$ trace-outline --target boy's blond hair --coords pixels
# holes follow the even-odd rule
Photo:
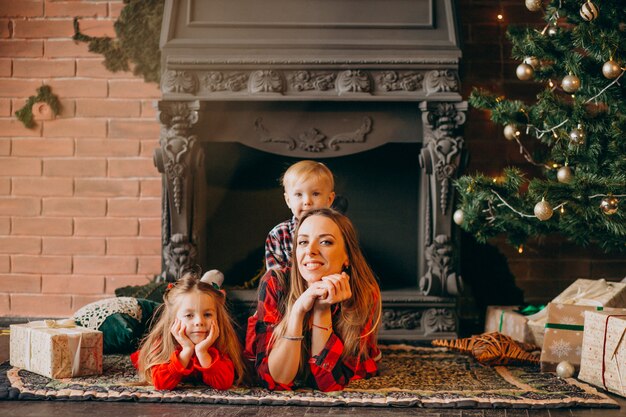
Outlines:
[[[305,178],[316,176],[318,180],[323,180],[327,182],[331,191],[334,191],[334,178],[332,173],[326,165],[320,162],[309,160],[302,160],[290,166],[285,172],[281,178],[281,185],[285,188],[294,186],[298,182]]]

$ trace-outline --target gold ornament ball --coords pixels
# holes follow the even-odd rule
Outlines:
[[[540,61],[537,57],[533,56],[529,56],[531,57],[526,57],[522,62],[529,65],[534,68],[532,69],[537,69],[540,65]]]
[[[546,221],[550,219],[553,214],[553,210],[550,204],[546,201],[542,199],[542,201],[538,202],[534,207],[534,213],[537,218],[542,221]]]
[[[575,367],[569,362],[565,361],[559,362],[556,368],[556,373],[559,378],[570,378],[574,375],[575,371]]]
[[[463,224],[464,220],[464,214],[463,210],[459,209],[457,209],[453,214],[453,220],[456,224],[460,226]]]
[[[504,137],[508,140],[513,140],[521,135],[520,134],[520,133],[516,126],[512,124],[508,124],[504,126],[503,134],[504,132]]]
[[[570,74],[564,77],[562,81],[561,85],[564,91],[568,93],[574,93],[580,89],[581,83],[580,79],[577,76]]]
[[[613,196],[608,196],[604,198],[603,198],[600,204],[600,207],[604,214],[609,215],[615,214],[618,210],[618,206],[619,202],[618,198],[617,198]]]
[[[542,9],[542,1],[540,0],[525,0],[525,4],[528,10],[533,11],[538,11]]]
[[[597,18],[599,14],[599,11],[597,6],[590,1],[588,0],[587,2],[582,5],[580,11],[580,15],[583,19],[587,21],[591,21]]]
[[[573,145],[581,145],[585,143],[585,134],[581,127],[579,126],[571,131],[569,134],[570,140]]]
[[[523,81],[529,80],[533,77],[534,73],[534,70],[532,66],[528,64],[524,63],[523,63],[519,65],[518,66],[516,70],[516,74],[519,79]]]
[[[573,178],[573,173],[570,167],[566,165],[558,169],[557,174],[557,178],[558,182],[566,184],[571,182]]]
[[[609,60],[603,64],[602,71],[603,75],[608,79],[612,79],[616,78],[621,74],[622,70],[618,63],[612,60]]]

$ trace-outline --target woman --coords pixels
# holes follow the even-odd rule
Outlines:
[[[381,313],[380,290],[373,273],[361,253],[354,228],[348,218],[334,210],[325,208],[308,211],[302,218],[294,234],[295,249],[291,267],[285,269],[268,271],[259,284],[257,312],[249,319],[246,346],[246,356],[255,361],[255,368],[263,384],[269,389],[288,390],[293,388],[295,382],[324,391],[342,390],[352,379],[367,378],[375,375],[380,354],[377,344],[377,334]]]

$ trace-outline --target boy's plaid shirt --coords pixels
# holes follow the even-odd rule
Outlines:
[[[283,222],[274,227],[269,233],[266,239],[265,246],[265,252],[266,270],[277,269],[281,270],[290,266],[293,247],[293,235],[298,221],[294,215],[291,219]]]

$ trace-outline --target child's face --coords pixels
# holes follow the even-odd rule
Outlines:
[[[348,258],[343,237],[339,228],[335,222],[328,217],[317,215],[309,216],[300,226],[296,239],[296,258],[299,271],[308,284],[318,281],[325,276],[341,273],[343,267],[348,264]]]
[[[215,301],[211,296],[199,291],[192,291],[192,292],[180,295],[177,301],[176,319],[177,317],[185,327],[185,332],[188,338],[195,344],[205,339],[209,332],[211,323],[216,320],[217,316]]]
[[[328,181],[318,178],[309,178],[286,186],[284,195],[286,203],[296,218],[300,219],[305,212],[313,209],[330,207],[334,199],[335,194],[330,187]]]

